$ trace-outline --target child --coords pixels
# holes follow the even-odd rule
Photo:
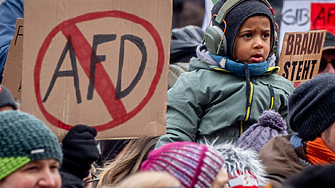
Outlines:
[[[287,97],[295,89],[290,81],[277,74],[279,67],[269,67],[269,61],[275,40],[274,28],[276,29],[272,9],[262,0],[245,0],[233,7],[227,14],[221,25],[215,19],[225,0],[219,0],[212,9],[212,25],[218,26],[223,32],[227,42],[227,51],[225,55],[209,52],[209,43],[199,45],[197,49],[197,58],[191,58],[189,72],[183,73],[172,88],[168,91],[167,128],[166,134],[161,136],[155,148],[157,148],[169,142],[182,141],[198,142],[205,138],[210,141],[217,139],[217,144],[227,141],[235,141],[251,125],[257,122],[258,118],[264,110],[273,110],[279,113],[285,120],[287,115]]]

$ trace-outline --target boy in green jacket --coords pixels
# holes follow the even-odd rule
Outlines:
[[[242,1],[232,0],[219,0],[212,9],[212,26],[207,29],[205,36],[205,43],[197,47],[197,58],[191,58],[189,72],[181,74],[174,86],[168,91],[167,128],[166,134],[161,136],[155,148],[157,148],[169,142],[183,141],[200,142],[205,139],[211,142],[216,139],[216,144],[228,141],[235,141],[250,126],[256,122],[263,111],[271,109],[279,113],[286,121],[287,111],[287,98],[294,90],[292,83],[281,76],[277,75],[279,67],[274,67],[274,57],[272,53],[275,41],[275,23],[273,10],[267,0],[246,0]]]

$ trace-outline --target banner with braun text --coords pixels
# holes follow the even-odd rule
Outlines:
[[[318,74],[319,66],[322,53],[322,49],[326,33],[326,30],[312,30],[314,31],[300,32],[294,32],[286,33],[284,39],[283,46],[280,57],[278,65],[280,67],[280,71],[277,73],[280,75],[291,81],[295,88],[299,86],[303,82],[308,80],[312,78]]]

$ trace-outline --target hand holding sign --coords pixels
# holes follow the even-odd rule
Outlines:
[[[91,164],[99,158],[99,152],[96,143],[94,139],[98,132],[94,128],[84,125],[76,125],[69,131],[65,137],[62,142],[63,156],[63,162],[60,171],[68,173],[73,175],[81,179],[85,178],[89,175],[89,171],[91,168]]]

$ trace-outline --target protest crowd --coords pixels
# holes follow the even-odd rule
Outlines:
[[[200,28],[205,12],[205,1],[185,1],[173,1],[173,15],[171,37],[166,108],[166,134],[151,136],[144,136],[137,138],[104,140],[96,139],[99,131],[93,126],[81,124],[74,125],[61,140],[47,124],[33,114],[20,109],[20,101],[16,100],[7,87],[0,84],[0,188],[29,188],[38,187],[61,188],[237,188],[286,188],[335,187],[335,107],[335,36],[330,32],[325,33],[325,38],[320,54],[320,65],[316,76],[296,86],[290,80],[279,74],[277,53],[278,27],[273,9],[267,0],[217,0],[211,9],[210,25],[205,31]],[[0,5],[0,75],[3,74],[10,44],[13,37],[17,18],[23,18],[23,0],[4,0]],[[178,20],[177,14],[186,17],[190,20]]]

